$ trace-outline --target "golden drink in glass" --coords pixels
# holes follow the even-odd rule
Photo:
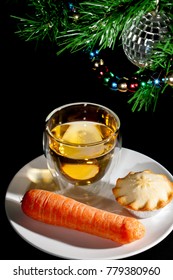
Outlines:
[[[109,169],[112,161],[116,154],[118,154],[121,147],[120,132],[119,133],[120,123],[118,116],[111,110],[101,105],[92,103],[80,102],[65,105],[56,109],[47,117],[44,138],[44,148],[48,166],[55,180],[60,187],[67,188],[70,186],[77,187],[86,186],[90,187],[97,182],[102,179]]]

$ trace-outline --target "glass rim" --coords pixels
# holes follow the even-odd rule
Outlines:
[[[49,120],[56,112],[61,110],[62,109],[75,105],[79,105],[83,104],[84,106],[88,105],[92,105],[103,108],[105,110],[109,112],[115,117],[116,117],[116,119],[118,123],[118,130],[120,127],[120,120],[118,115],[111,109],[101,104],[89,102],[85,102],[81,101],[83,102],[74,102],[65,104],[58,107],[52,110],[47,116],[45,120],[45,122],[49,121]]]
[[[58,107],[51,111],[46,118],[45,122],[47,123],[55,113],[61,110],[71,106],[78,105],[85,105],[83,106],[91,105],[102,108],[103,109],[109,113],[116,119],[117,123],[117,129],[113,132],[112,132],[110,136],[103,140],[94,142],[93,143],[83,144],[79,144],[73,143],[66,141],[62,141],[62,139],[60,139],[54,136],[51,132],[48,126],[46,126],[46,130],[49,135],[53,138],[60,143],[61,143],[64,145],[76,147],[87,147],[96,146],[107,142],[114,136],[119,133],[120,127],[120,120],[118,116],[114,111],[103,105],[97,103],[87,102],[75,102],[73,103],[68,103],[64,105]]]

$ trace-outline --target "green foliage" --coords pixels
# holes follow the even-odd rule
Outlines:
[[[29,14],[28,13],[24,19],[24,17],[16,16],[12,15],[12,17],[18,21],[18,31],[15,32],[23,39],[27,41],[35,40],[39,41],[44,40],[47,36],[50,41],[56,41],[59,32],[66,29],[69,20],[68,13],[68,7],[64,3],[64,1],[46,0],[28,0]]]
[[[128,103],[131,104],[131,103],[133,104],[132,108],[132,112],[136,111],[136,110],[140,111],[144,106],[145,111],[147,111],[150,107],[151,106],[153,107],[153,111],[155,111],[155,110],[159,95],[159,88],[155,87],[150,88],[152,87],[149,85],[147,85],[147,86],[139,88],[129,100]]]
[[[16,32],[23,40],[28,41],[34,40],[40,42],[47,39],[56,44],[58,48],[57,55],[61,54],[65,51],[76,52],[82,50],[94,49],[96,45],[99,50],[109,48],[114,50],[121,39],[121,35],[127,21],[131,20],[137,16],[141,17],[148,12],[155,10],[163,11],[170,19],[169,33],[165,41],[159,42],[154,48],[151,55],[152,65],[149,66],[152,71],[156,71],[158,69],[166,74],[170,71],[173,54],[173,3],[169,0],[142,0],[138,1],[134,0],[113,0],[75,1],[39,0],[27,0],[28,12],[25,17],[18,15],[11,15],[18,22],[18,29]],[[131,110],[141,110],[144,106],[146,110],[153,104],[155,109],[159,94],[159,89],[154,87],[151,92],[151,86],[143,88],[140,88],[129,101],[130,104],[135,103]],[[137,73],[145,72],[147,68],[140,68]],[[160,90],[162,93],[166,87]]]
[[[89,44],[92,49],[95,45],[99,45],[102,48],[114,48],[118,37],[120,36],[126,21],[134,17],[138,14],[139,15],[151,10],[155,7],[155,1],[146,0],[144,1],[136,1],[132,0],[124,1],[119,0],[115,1],[98,0],[92,1],[72,1],[72,6],[76,9],[76,13],[79,17],[78,21],[75,19],[75,15],[69,7],[69,1],[43,0],[28,0],[28,6],[30,9],[30,14],[24,18],[19,16],[11,16],[20,22],[18,26],[19,30],[17,32],[25,41],[34,40],[44,40],[46,36],[52,41],[57,43],[57,45],[61,46],[58,54],[68,49],[73,52],[82,49],[87,49]]]

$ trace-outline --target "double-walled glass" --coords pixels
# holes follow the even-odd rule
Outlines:
[[[85,102],[80,102],[65,105],[55,109],[47,116],[44,136],[43,147],[47,161],[47,165],[54,178],[55,182],[59,187],[61,193],[71,190],[76,191],[81,188],[89,190],[91,193],[95,193],[99,188],[99,183],[104,176],[109,172],[112,161],[117,161],[121,147],[120,124],[119,117],[111,110],[102,105]]]

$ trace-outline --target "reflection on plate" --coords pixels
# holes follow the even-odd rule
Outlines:
[[[52,181],[52,177],[47,169],[45,157],[42,155],[27,164],[15,175],[10,184],[7,191],[5,204],[7,216],[15,231],[25,240],[33,246],[49,254],[65,259],[121,259],[132,256],[147,250],[162,241],[173,229],[173,202],[157,215],[153,217],[140,220],[146,226],[146,235],[142,239],[126,245],[121,245],[109,240],[97,237],[89,234],[83,233],[77,231],[49,225],[33,220],[25,215],[21,210],[20,203],[25,192],[30,188],[44,188],[53,191],[57,191],[57,188]],[[164,173],[173,181],[172,176],[162,165],[150,158],[140,153],[124,148],[122,148],[119,166],[116,170],[112,169],[110,180],[107,184],[103,184],[104,187],[100,190],[99,195],[96,199],[92,197],[90,204],[96,207],[120,214],[126,215],[130,215],[126,210],[117,205],[112,194],[112,188],[115,184],[116,178],[125,176],[130,171],[138,171],[146,169],[150,169],[158,173]]]

